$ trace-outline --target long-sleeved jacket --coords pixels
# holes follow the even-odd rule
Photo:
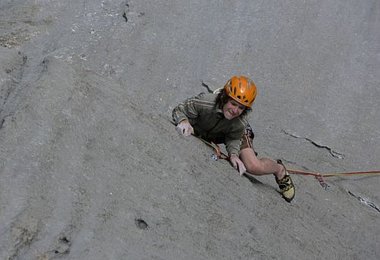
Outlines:
[[[188,119],[193,128],[196,135],[210,141],[219,140],[224,140],[227,152],[230,154],[239,154],[241,139],[247,124],[245,116],[240,116],[231,120],[225,119],[222,109],[216,107],[216,100],[217,94],[208,94],[202,93],[186,100],[173,109],[173,113],[172,114],[174,122],[177,124],[186,119]]]

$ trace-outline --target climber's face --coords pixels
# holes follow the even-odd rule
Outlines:
[[[239,116],[243,113],[246,108],[245,106],[230,98],[227,103],[223,106],[223,113],[225,118],[229,120],[230,120]]]

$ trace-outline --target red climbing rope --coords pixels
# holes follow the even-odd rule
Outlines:
[[[292,174],[296,174],[308,176],[313,176],[318,180],[320,184],[323,188],[327,189],[328,185],[325,181],[324,178],[333,177],[350,176],[355,175],[373,175],[380,174],[380,171],[364,171],[350,172],[330,173],[321,174],[321,173],[305,171],[291,169],[287,169],[288,172]]]
[[[355,175],[371,175],[380,174],[380,171],[367,171],[349,172],[331,173],[327,173],[323,174],[315,172],[304,171],[291,169],[288,169],[288,172],[295,174],[297,174],[309,176],[313,176],[332,177],[346,176]]]

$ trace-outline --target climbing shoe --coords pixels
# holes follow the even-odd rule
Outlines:
[[[281,191],[281,193],[283,197],[287,202],[291,202],[293,199],[295,195],[295,188],[291,178],[289,174],[286,169],[281,160],[278,160],[277,163],[282,165],[285,169],[285,176],[281,179],[279,180],[276,176],[276,181]]]

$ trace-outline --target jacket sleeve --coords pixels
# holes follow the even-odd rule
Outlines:
[[[241,135],[238,137],[233,137],[230,135],[226,138],[225,142],[226,146],[226,149],[230,157],[233,154],[239,155],[240,148],[241,142]]]
[[[204,93],[202,93],[194,97],[189,98],[182,102],[173,109],[172,113],[172,117],[176,125],[182,121],[186,119],[190,121],[190,123],[199,116],[199,112],[200,113],[202,108],[200,105],[200,100]]]

